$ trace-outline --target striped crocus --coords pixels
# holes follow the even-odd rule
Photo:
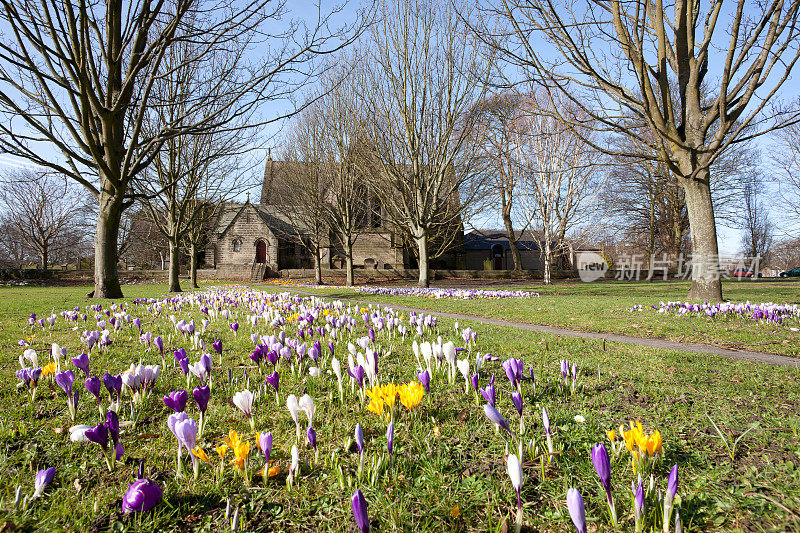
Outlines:
[[[593,446],[591,450],[591,457],[592,461],[601,483],[606,493],[606,498],[613,527],[616,528],[617,524],[617,518],[615,506],[613,499],[611,490],[610,475],[611,470],[609,456],[604,444],[598,443]]]
[[[548,449],[548,464],[551,460],[553,455],[553,448],[549,416],[547,412],[546,408],[542,407],[542,413],[543,425],[545,430]]]
[[[585,516],[585,509],[583,499],[579,491],[573,487],[567,490],[567,505],[570,516],[578,533],[587,533],[587,528]]]
[[[387,446],[388,452],[390,456],[392,455],[394,436],[394,429],[393,420],[388,424],[386,436],[387,440]]]
[[[356,524],[361,533],[368,533],[370,530],[370,523],[369,521],[367,504],[364,496],[360,489],[356,489],[352,497],[352,508]]]
[[[430,372],[426,369],[419,372],[417,372],[417,377],[418,381],[422,384],[425,390],[428,395],[430,392]]]
[[[489,404],[485,404],[483,408],[485,415],[490,421],[494,423],[497,428],[502,427],[510,433],[510,428],[508,423],[499,411],[493,406]]]
[[[31,498],[37,498],[41,496],[46,488],[51,483],[54,478],[56,470],[54,466],[38,471],[35,478],[34,492]]]
[[[671,515],[675,496],[677,492],[678,484],[678,466],[676,463],[671,470],[669,475],[667,489],[664,497],[663,514],[663,529],[664,533],[668,532],[670,528]]]
[[[644,529],[645,526],[644,521],[645,516],[644,509],[645,504],[644,489],[642,481],[640,476],[634,496],[634,505],[635,527],[636,533],[641,533]]]
[[[268,475],[269,465],[269,461],[273,444],[273,437],[271,432],[261,432],[258,443],[261,450],[265,457],[265,463],[263,471],[263,478],[265,482],[267,481],[269,474]]]
[[[487,402],[489,404],[493,407],[497,406],[496,405],[496,392],[494,384],[495,377],[493,373],[490,379],[489,384],[484,388],[479,390],[481,394]]]

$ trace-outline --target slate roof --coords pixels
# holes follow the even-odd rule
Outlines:
[[[494,245],[503,245],[504,250],[510,250],[510,245],[509,240],[505,231],[499,230],[474,230],[464,235],[464,246],[465,250],[491,250]],[[528,231],[522,232],[517,230],[517,245],[520,250],[538,252],[540,249],[540,242],[533,232]]]

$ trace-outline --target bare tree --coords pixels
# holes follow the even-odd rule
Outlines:
[[[315,28],[287,20],[286,2],[265,0],[241,3],[225,0],[156,2],[111,0],[105,2],[44,0],[1,0],[0,19],[7,28],[0,42],[0,149],[56,171],[85,186],[98,200],[98,215],[95,239],[95,297],[122,297],[117,270],[117,239],[122,211],[133,203],[130,182],[150,164],[166,140],[181,135],[225,128],[232,117],[249,114],[261,101],[286,99],[308,72],[304,66],[315,54],[331,51],[347,44],[355,34],[350,26],[331,31],[331,16],[320,11]],[[148,134],[142,129],[143,121],[155,98],[153,88],[167,51],[180,42],[200,43],[189,61],[206,61],[208,51],[225,46],[241,51],[234,62],[217,66],[217,81],[229,87],[225,97],[233,112],[227,115],[203,114],[198,122],[176,116],[176,121]],[[208,102],[195,97],[188,108],[203,108]],[[50,146],[60,157],[42,151],[42,146]]]
[[[592,0],[583,4],[560,0],[498,0],[483,12],[488,15],[475,33],[547,88],[567,94],[600,127],[616,135],[636,137],[655,151],[679,180],[685,192],[692,242],[692,285],[688,296],[693,299],[721,300],[722,296],[714,209],[711,188],[711,165],[733,144],[764,133],[796,119],[796,110],[772,104],[800,55],[799,30],[800,0],[761,2],[738,1],[730,12],[723,9],[723,1],[677,0],[669,7],[660,0]],[[640,137],[626,118],[631,114],[648,125],[656,142]],[[567,124],[577,124],[581,117],[560,116]],[[494,23],[503,24],[501,31],[492,30]],[[653,154],[627,154],[652,159]]]
[[[13,222],[13,215],[5,215],[0,220],[0,265],[12,268],[20,269],[31,260],[31,256],[19,234],[17,227]]]
[[[500,215],[506,230],[515,270],[523,270],[522,259],[518,244],[518,236],[515,229],[515,216],[520,207],[518,203],[519,188],[524,170],[517,153],[520,140],[520,118],[525,112],[522,106],[523,99],[518,92],[508,91],[493,95],[478,103],[472,112],[478,114],[473,134],[477,137],[479,159],[484,172],[477,175],[477,179],[487,184],[485,200],[488,204],[499,205]],[[524,222],[520,229],[524,231],[525,227]]]
[[[242,114],[228,104],[227,93],[236,91],[236,81],[217,81],[218,72],[237,60],[242,51],[236,47],[226,47],[208,52],[208,65],[188,60],[196,54],[197,44],[177,43],[166,54],[162,64],[165,72],[154,84],[153,92],[158,101],[145,116],[143,131],[151,137],[164,128],[202,122],[204,116],[216,116],[226,127],[168,138],[149,166],[131,186],[146,207],[152,222],[169,242],[169,260],[168,291],[180,292],[180,246],[195,222],[208,214],[205,205],[224,202],[253,185],[253,181],[247,179],[245,157],[255,140],[255,129],[248,127],[249,114]],[[192,105],[198,98],[206,102],[202,108]],[[194,281],[196,287],[196,267]]]
[[[13,230],[13,234],[31,254],[37,257],[41,270],[46,270],[50,264],[51,256],[77,248],[87,235],[85,221],[87,211],[79,193],[64,178],[43,171],[29,170],[16,170],[3,177],[0,199],[4,211],[8,214],[6,222]]]
[[[476,116],[467,112],[485,95],[483,80],[489,71],[489,63],[468,38],[465,25],[451,3],[437,0],[385,0],[382,5],[382,22],[374,27],[363,78],[359,81],[361,90],[361,108],[367,127],[366,141],[373,152],[373,160],[377,173],[371,185],[379,194],[385,211],[395,228],[412,243],[419,267],[419,286],[429,286],[429,261],[448,250],[454,238],[461,230],[465,212],[478,195],[478,191],[462,188],[477,167],[476,149],[468,142]]]
[[[578,132],[557,119],[554,115],[580,112],[565,108],[575,105],[563,100],[553,100],[542,92],[533,92],[524,96],[517,134],[517,156],[523,168],[521,201],[529,225],[541,233],[541,254],[544,265],[543,282],[550,284],[554,256],[568,245],[566,238],[569,232],[573,239],[580,240],[596,227],[600,195],[605,181],[605,171],[602,155],[583,139],[590,138],[590,131]]]
[[[792,268],[800,266],[800,238],[785,238],[773,244],[771,249],[770,258],[770,263],[775,269],[788,270]]]
[[[310,107],[298,116],[287,140],[287,145],[281,165],[281,182],[279,191],[272,190],[277,200],[275,204],[294,230],[278,236],[295,242],[310,253],[314,261],[315,283],[322,284],[322,251],[328,244],[328,236],[329,230],[324,212],[328,201],[330,180],[322,164],[321,137],[323,132],[318,115],[314,113],[314,107]]]
[[[770,251],[772,244],[772,236],[773,232],[772,225],[769,219],[769,211],[765,206],[759,191],[763,189],[763,183],[759,176],[755,174],[746,179],[743,197],[743,204],[740,213],[742,236],[742,252],[744,256],[766,258]]]
[[[793,125],[775,133],[778,149],[772,151],[770,158],[777,172],[775,177],[780,195],[789,211],[794,214],[794,221],[787,221],[783,233],[790,233],[795,237],[800,226],[800,142],[800,125]]]

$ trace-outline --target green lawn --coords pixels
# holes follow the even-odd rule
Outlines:
[[[700,342],[727,347],[775,353],[792,356],[800,356],[800,331],[791,331],[788,326],[758,323],[750,319],[719,317],[711,319],[705,317],[662,315],[649,308],[631,313],[633,305],[657,306],[660,301],[685,301],[689,286],[688,282],[621,282],[605,281],[591,283],[559,282],[549,286],[535,283],[517,283],[506,288],[538,292],[541,296],[535,299],[509,298],[501,301],[484,299],[462,300],[437,299],[411,296],[397,297],[355,293],[351,289],[339,288],[304,289],[335,298],[355,298],[390,304],[399,304],[439,311],[454,312],[483,317],[489,317],[540,325],[559,326],[587,331],[617,333],[631,336],[660,338],[677,341]],[[760,303],[768,302],[796,304],[800,302],[800,282],[759,280],[755,281],[725,281],[723,287],[724,297],[730,301]],[[491,289],[505,288],[502,281],[492,284]],[[796,320],[791,326],[800,327]]]
[[[170,412],[159,399],[164,393],[187,386],[182,373],[172,365],[172,349],[185,346],[193,363],[200,354],[175,331],[168,317],[201,319],[199,308],[165,309],[161,314],[128,304],[129,313],[142,319],[143,329],[165,338],[167,362],[154,393],[138,410],[137,423],[121,433],[126,454],[113,473],[108,471],[96,444],[70,442],[64,393],[43,377],[35,402],[16,386],[20,339],[32,336],[26,317],[96,303],[82,298],[89,288],[0,288],[0,408],[0,525],[28,530],[224,531],[226,502],[240,509],[240,531],[287,530],[355,531],[349,499],[357,486],[365,493],[373,526],[380,531],[497,531],[513,527],[516,499],[505,469],[506,438],[495,433],[459,373],[453,386],[439,373],[414,416],[400,406],[395,417],[394,463],[373,483],[356,477],[358,457],[351,440],[356,422],[364,428],[367,463],[386,453],[386,421],[367,410],[346,385],[344,404],[339,405],[336,379],[325,373],[317,378],[294,374],[281,362],[281,405],[270,392],[255,404],[256,431],[270,430],[276,439],[272,456],[281,472],[267,483],[256,477],[248,487],[226,462],[222,477],[215,475],[219,462],[214,448],[232,428],[251,441],[251,470],[260,469],[263,462],[245,417],[229,402],[234,392],[245,389],[247,369],[253,391],[264,382],[248,358],[253,346],[243,304],[232,308],[232,319],[212,322],[203,340],[223,339],[222,362],[214,355],[214,381],[207,429],[200,442],[213,464],[202,466],[199,478],[175,478],[176,441],[165,425]],[[599,343],[463,322],[479,332],[474,351],[518,358],[535,367],[536,387],[524,383],[526,433],[522,441],[533,445],[524,465],[524,530],[574,531],[565,504],[566,488],[577,487],[585,498],[590,530],[612,530],[604,513],[604,497],[588,454],[594,442],[608,442],[605,430],[639,419],[647,431],[660,430],[665,457],[653,468],[656,491],[648,497],[648,527],[660,524],[655,504],[672,464],[680,465],[680,511],[685,531],[756,530],[797,530],[800,526],[800,390],[798,370],[607,343]],[[680,289],[670,283],[659,298],[657,284],[639,289],[608,284],[554,286],[537,301],[450,302],[408,298],[387,301],[534,321],[540,306],[559,324],[590,327],[577,320],[590,305],[602,313],[619,307],[618,328],[629,304],[675,298]],[[295,429],[284,404],[287,393],[312,395],[317,406],[314,418],[320,449],[316,464],[311,450],[300,448],[302,471],[290,490],[285,483]],[[92,372],[120,372],[133,362],[160,363],[158,355],[144,350],[130,324],[115,335],[107,353],[91,352]],[[139,516],[123,516],[119,503],[144,458],[146,475],[164,489],[164,500],[154,510]],[[382,383],[413,381],[416,361],[407,342],[379,334],[376,341],[387,351],[378,363]],[[635,478],[627,454],[612,460],[612,483],[622,530],[633,530],[630,485]],[[82,321],[75,331],[60,318],[52,329],[36,327],[31,341],[43,359],[51,341],[66,347],[70,358],[81,351]],[[487,363],[481,374],[481,387],[494,372],[498,391],[497,405],[516,432],[520,421],[510,401],[511,387],[499,362]],[[57,467],[55,480],[42,497],[13,512],[14,491],[19,484],[30,495],[36,470],[52,465]],[[574,396],[558,391],[558,362],[564,357],[580,365],[580,389]],[[557,457],[543,468],[539,458],[544,448],[541,407],[549,411]],[[97,424],[99,418],[94,399],[82,388],[77,423]],[[164,286],[125,286],[126,299],[163,296]],[[738,442],[732,458],[707,415],[711,416],[730,443],[753,424],[757,426]],[[763,299],[790,298],[791,287],[764,286]],[[440,319],[437,334],[456,341],[452,321]],[[342,334],[335,349],[343,359],[350,336]],[[341,488],[332,457],[334,452],[343,473]],[[241,324],[236,336],[227,325],[235,319]],[[274,331],[262,321],[258,327],[262,335]],[[352,336],[365,335],[366,329],[361,321]],[[296,324],[288,322],[287,337],[296,334]],[[725,287],[730,298],[738,289]],[[195,406],[186,409],[195,418]]]

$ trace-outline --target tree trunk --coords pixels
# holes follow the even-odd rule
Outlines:
[[[122,298],[123,294],[120,285],[117,265],[118,255],[117,245],[120,223],[123,210],[122,204],[123,198],[122,194],[113,195],[103,189],[100,194],[98,215],[94,245],[95,246],[94,290],[91,297],[98,298]]]
[[[415,238],[418,249],[418,265],[419,273],[418,286],[422,288],[427,288],[430,286],[429,273],[429,265],[427,235],[423,232],[421,237]]]
[[[43,271],[47,271],[48,259],[48,254],[47,247],[43,245],[40,256],[41,262],[41,267]]]
[[[342,245],[344,249],[345,257],[346,282],[346,286],[353,286],[354,284],[353,250],[353,239],[349,236],[342,236]]]
[[[194,289],[199,288],[199,285],[197,283],[197,254],[196,245],[193,241],[190,244],[190,286]]]
[[[180,262],[178,241],[174,240],[170,240],[169,245],[169,272],[168,277],[169,281],[168,292],[182,292],[179,281],[179,276]]]
[[[509,241],[509,245],[514,264],[514,270],[521,271],[523,269],[521,256],[513,228],[511,217],[503,213],[502,217],[507,233]]]
[[[322,285],[322,267],[321,263],[320,250],[319,246],[315,246],[314,257],[315,281],[316,285]]]
[[[545,244],[544,262],[543,283],[548,285],[551,284],[551,269],[552,255],[551,246],[548,238]]]
[[[696,179],[684,181],[683,185],[686,193],[686,204],[689,218],[692,250],[692,283],[688,296],[690,300],[722,301],[722,289],[720,276],[717,237],[713,205],[709,183],[710,177],[709,170],[699,173]]]

